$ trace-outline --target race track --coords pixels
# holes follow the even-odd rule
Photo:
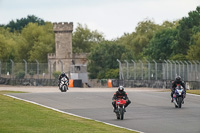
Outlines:
[[[185,103],[181,109],[173,107],[175,106],[170,101],[170,92],[165,92],[141,91],[131,91],[131,89],[127,89],[127,91],[129,98],[132,102],[127,109],[124,120],[117,120],[115,115],[111,104],[113,95],[115,91],[114,89],[109,91],[72,91],[69,90],[67,93],[55,92],[29,93],[22,93],[8,94],[16,97],[32,101],[51,107],[67,112],[81,116],[86,117],[105,122],[136,130],[147,133],[190,133],[200,133],[200,96],[196,96],[188,94],[186,100],[185,98]]]

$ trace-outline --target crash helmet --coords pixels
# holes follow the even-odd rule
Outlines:
[[[61,75],[64,76],[65,76],[65,72],[62,72]]]
[[[176,81],[180,82],[181,81],[181,77],[179,76],[177,76],[176,79]]]
[[[123,92],[124,91],[124,87],[123,86],[119,86],[118,89],[119,92]]]

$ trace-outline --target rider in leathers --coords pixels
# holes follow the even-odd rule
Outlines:
[[[116,100],[119,98],[124,98],[122,99],[126,100],[126,102],[125,109],[131,102],[128,97],[126,92],[124,91],[124,87],[123,86],[119,86],[118,91],[115,92],[113,97],[112,100],[113,100],[112,104],[114,108],[114,113],[116,110]],[[126,113],[126,110],[125,111]]]
[[[184,97],[185,99],[186,94],[186,90],[185,85],[183,81],[181,81],[181,77],[179,76],[175,78],[177,79],[173,82],[172,83],[171,96],[171,102],[173,102],[173,94],[175,93],[175,89],[177,86],[177,84],[179,84],[183,87],[185,92]]]
[[[59,86],[62,78],[65,77],[67,78],[69,84],[69,79],[67,75],[63,72],[59,77],[59,81],[58,86]]]

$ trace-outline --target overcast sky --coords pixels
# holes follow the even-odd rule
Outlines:
[[[161,24],[164,20],[173,21],[179,19],[183,17],[188,16],[188,12],[196,10],[196,7],[200,5],[200,0],[0,0],[0,24],[8,24],[10,21],[27,17],[27,15],[34,15],[46,21],[55,22],[74,22],[74,31],[78,23],[83,25],[86,24],[90,30],[97,30],[103,33],[106,39],[114,39],[121,36],[125,33],[129,33],[134,32],[138,22],[145,20],[146,18],[154,20],[155,24]]]

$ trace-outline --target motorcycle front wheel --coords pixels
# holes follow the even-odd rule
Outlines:
[[[120,119],[123,120],[124,118],[124,109],[122,108],[120,108]]]
[[[66,86],[64,84],[61,89],[61,92],[66,92]]]
[[[182,107],[182,103],[183,99],[182,97],[178,97],[178,101],[177,104],[178,102],[178,107],[181,108]]]

